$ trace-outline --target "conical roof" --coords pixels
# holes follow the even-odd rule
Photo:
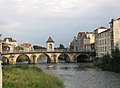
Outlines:
[[[54,42],[50,36],[47,41],[46,42],[46,43],[50,42],[54,43]]]

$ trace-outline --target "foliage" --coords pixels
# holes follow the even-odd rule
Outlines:
[[[28,61],[28,58],[26,57],[21,57],[17,59],[17,62],[21,62]]]
[[[19,46],[15,47],[16,50],[24,50],[23,47]]]
[[[111,66],[112,70],[116,72],[120,72],[120,51],[117,46],[114,51],[113,49],[111,56],[112,56]]]
[[[75,48],[74,47],[73,45],[70,45],[70,49],[71,51]]]
[[[38,68],[34,67],[22,66],[4,66],[3,69],[3,88],[64,88],[63,86],[63,82],[60,80],[55,76],[48,74],[44,72]]]
[[[94,62],[95,66],[102,68],[103,70],[107,70],[116,72],[120,72],[120,51],[116,46],[115,50],[112,51],[111,55],[108,54],[108,53],[104,55],[103,56],[103,57],[96,58]]]
[[[35,45],[33,46],[34,50],[45,49],[47,48],[39,46],[37,45]]]
[[[110,69],[111,57],[108,53],[104,55],[102,56],[104,57],[97,58],[95,61],[95,65],[103,69],[104,70]]]
[[[29,59],[26,55],[22,54],[24,55],[21,55],[18,57],[16,61],[18,62],[22,62],[30,60]]]
[[[60,44],[59,48],[61,49],[65,49],[64,45],[62,44]]]

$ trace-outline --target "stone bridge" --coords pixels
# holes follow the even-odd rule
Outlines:
[[[41,59],[40,57],[44,54],[47,58],[47,62],[50,63],[57,63],[59,62],[59,58],[62,56],[64,56],[65,61],[68,62],[75,62],[86,61],[90,61],[94,59],[94,52],[79,52],[65,51],[55,51],[51,52],[43,51],[31,51],[27,52],[24,51],[20,52],[7,52],[1,53],[1,54],[3,58],[3,61],[5,57],[8,64],[12,64],[12,65],[16,64],[18,58],[22,55],[26,56],[26,58],[27,56],[29,60],[28,61],[29,64],[33,64],[37,63],[39,59]]]

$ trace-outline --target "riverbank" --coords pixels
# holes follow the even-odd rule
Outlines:
[[[63,82],[57,78],[57,77],[46,73],[39,69],[35,67],[21,66],[4,66],[3,69],[3,88],[64,88]]]
[[[94,61],[94,65],[100,68],[103,68],[101,69],[107,71],[111,71],[115,72],[120,73],[120,50],[117,48],[114,49],[116,50],[113,50],[111,54],[108,53],[104,55],[101,57],[97,57]]]

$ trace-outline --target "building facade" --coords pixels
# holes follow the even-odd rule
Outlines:
[[[14,51],[16,46],[18,46],[17,41],[11,38],[4,38],[4,40],[0,40],[1,48],[1,52],[4,51]]]
[[[28,43],[24,43],[20,45],[23,49],[25,51],[30,51],[34,49],[32,47],[31,44]]]
[[[114,18],[116,19],[112,19],[110,23],[110,28],[113,29],[113,35],[112,33],[113,37],[113,42],[114,48],[117,47],[120,49],[120,18]]]
[[[108,29],[104,27],[101,27],[99,28],[94,31],[95,33],[95,44],[96,56],[100,57],[107,53],[111,54],[112,48],[112,35],[113,31],[110,27],[110,29]],[[100,31],[100,32],[99,33],[99,31]]]
[[[112,19],[110,23],[110,28],[100,27],[95,30],[94,29],[95,37],[95,46],[96,56],[99,57],[100,57],[107,53],[111,54],[112,50],[116,48],[114,47],[118,47],[120,50],[120,18],[116,19]]]
[[[72,47],[73,45],[73,50],[76,51],[91,51],[92,50],[91,45],[95,44],[94,43],[94,39],[95,35],[94,37],[94,32],[79,32],[77,36],[77,39],[75,36],[72,42],[71,43]]]

